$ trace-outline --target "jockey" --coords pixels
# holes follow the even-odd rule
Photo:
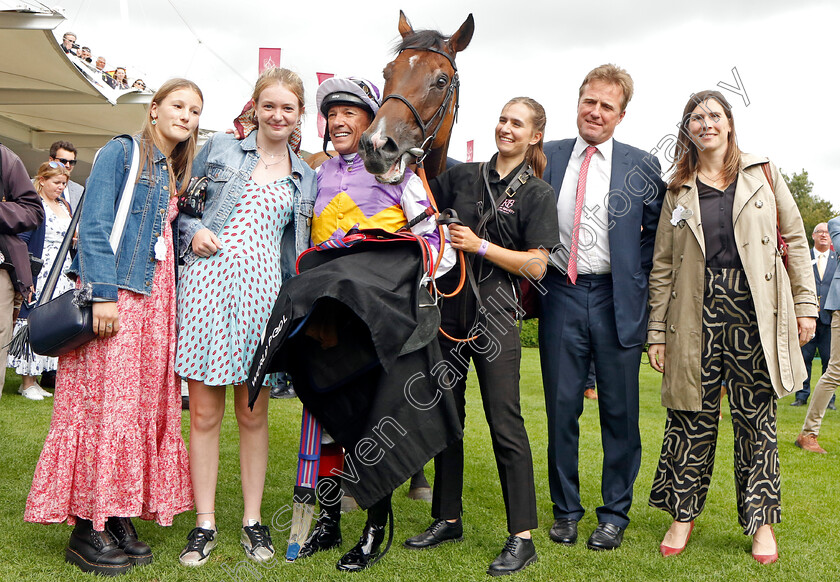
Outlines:
[[[339,155],[327,160],[318,168],[317,179],[318,186],[311,231],[312,242],[316,245],[330,239],[341,239],[352,229],[378,228],[394,232],[406,226],[409,221],[426,213],[430,205],[422,180],[408,168],[401,184],[382,184],[366,170],[358,151],[359,140],[374,118],[379,108],[379,89],[364,78],[329,78],[319,86],[316,97],[317,108],[328,121],[323,144],[326,153],[329,140]],[[322,440],[319,479],[336,481],[332,486],[318,489],[331,492],[319,499],[321,510],[320,517],[311,535],[301,550],[299,557],[307,557],[317,552],[338,546],[341,542],[340,526],[341,490],[340,478],[333,475],[342,469],[343,450],[325,434]],[[379,553],[379,548],[384,538],[391,496],[388,495],[369,509],[367,522],[359,542],[338,561],[337,568],[344,571],[357,571],[367,568]],[[440,249],[439,231],[432,213],[411,227],[412,232],[428,240],[435,262]],[[436,276],[449,270],[455,261],[455,253],[447,244]]]

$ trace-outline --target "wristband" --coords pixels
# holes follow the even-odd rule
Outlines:
[[[484,256],[486,253],[489,247],[490,243],[486,239],[482,239],[479,249],[478,249],[476,254],[480,256]]]

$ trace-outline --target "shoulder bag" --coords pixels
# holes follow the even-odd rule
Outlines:
[[[73,239],[83,206],[84,190],[61,246],[53,264],[48,278],[37,303],[28,316],[29,343],[33,352],[46,356],[55,357],[63,355],[82,346],[96,337],[93,327],[92,304],[78,300],[78,290],[69,290],[54,298],[52,297],[68,251]],[[133,198],[134,187],[140,168],[140,148],[136,140],[132,140],[133,146],[132,161],[123,190],[120,196],[113,229],[109,239],[111,248],[115,253],[119,246]]]

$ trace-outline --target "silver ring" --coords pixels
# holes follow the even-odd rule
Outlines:
[[[106,324],[105,328],[106,327],[107,328],[111,328],[114,326],[111,324]]]

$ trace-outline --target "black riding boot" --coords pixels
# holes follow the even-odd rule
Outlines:
[[[335,499],[319,499],[321,514],[314,529],[299,553],[298,558],[306,558],[320,551],[331,549],[340,545],[342,541],[340,526],[341,510],[341,495],[340,478],[332,477],[320,477],[319,482],[330,481],[334,486],[323,489],[329,491],[334,495]]]
[[[380,547],[385,537],[385,529],[391,504],[391,496],[390,494],[368,509],[368,519],[360,539],[357,544],[340,559],[336,566],[338,570],[352,572],[364,570],[374,563],[379,554]]]

